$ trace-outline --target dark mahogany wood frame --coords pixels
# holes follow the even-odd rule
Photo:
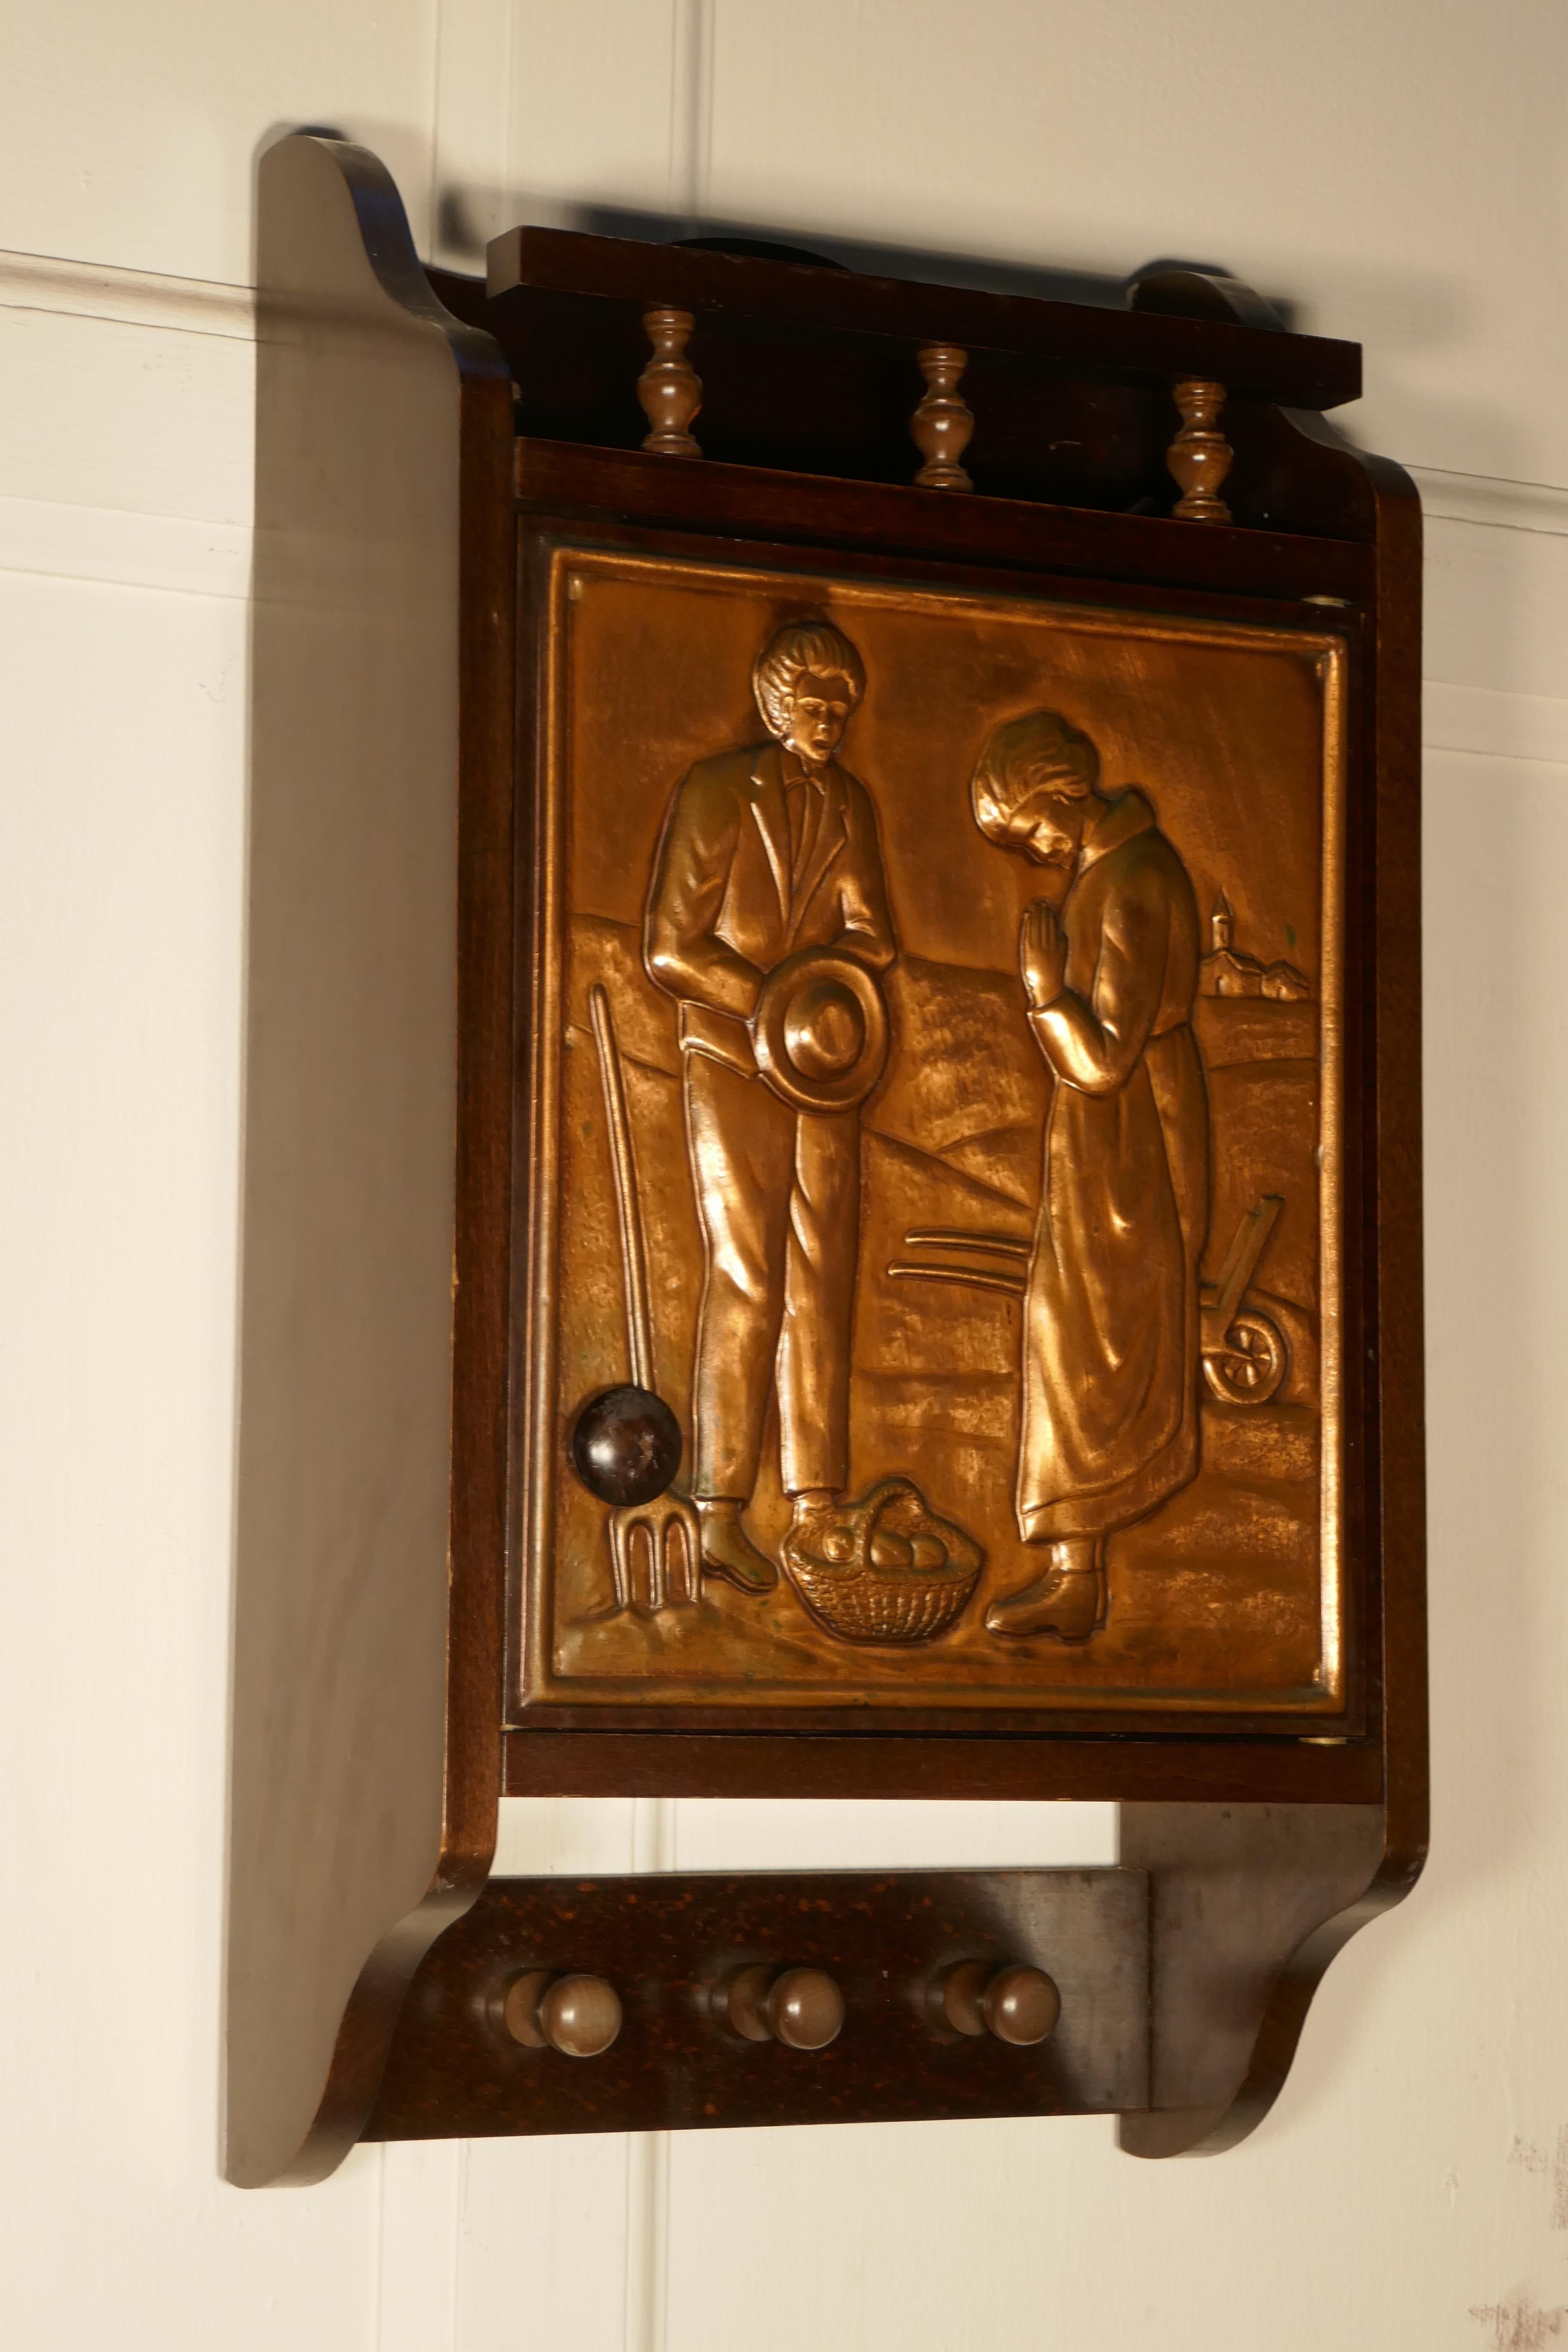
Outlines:
[[[1096,2095],[1046,2068],[1007,2071],[992,2049],[976,2073],[935,2041],[911,2055],[918,1999],[837,2046],[821,2092],[703,2042],[701,1986],[739,1954],[854,1968],[886,1941],[911,1986],[946,1956],[1016,1953],[1046,1872],[662,1880],[660,1927],[638,1961],[639,1882],[485,1881],[500,1793],[949,1797],[1112,1800],[1121,1807],[1122,1869],[1144,1891],[1143,2074],[1116,2088],[1124,2146],[1148,2156],[1228,2145],[1263,2114],[1284,2076],[1313,1985],[1344,1937],[1414,1883],[1426,1838],[1419,1051],[1419,504],[1400,469],[1352,449],[1321,417],[1361,388],[1356,347],[1282,332],[1244,288],[1180,271],[1143,280],[1122,310],[1021,299],[710,252],[527,229],[492,247],[489,285],[430,269],[423,280],[446,316],[461,425],[457,1202],[445,1838],[422,1919],[391,1921],[350,2002],[321,2104],[293,2177],[320,2176],[355,2137],[1091,2109]],[[514,1349],[521,1276],[511,1249],[527,1198],[528,823],[535,678],[516,673],[516,593],[530,595],[531,552],[554,536],[841,568],[1339,631],[1353,668],[1347,876],[1346,1465],[1353,1663],[1343,1718],[1305,1724],[1162,1715],[901,1720],[896,1733],[774,1717],[700,1729],[658,1712],[559,1709],[519,1722],[508,1701]],[[509,1953],[516,1965],[593,1968],[641,1983],[616,2062],[518,2061],[485,2025],[487,1988]],[[674,305],[696,315],[691,356],[706,385],[701,459],[645,454],[634,383],[648,351],[641,313]],[[968,348],[974,496],[911,488],[917,349],[935,341]],[[1231,525],[1172,520],[1173,383],[1192,377],[1226,384]],[[390,181],[365,151],[313,140],[330,157],[361,220],[367,267],[391,301],[407,304],[413,253]],[[513,385],[512,414],[495,397],[500,359]]]

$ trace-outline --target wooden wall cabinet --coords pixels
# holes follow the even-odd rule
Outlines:
[[[488,283],[421,268],[387,174],[365,150],[300,134],[263,158],[243,1339],[229,1941],[226,2172],[239,2183],[321,2178],[357,2138],[1105,2111],[1143,2156],[1226,2147],[1267,2110],[1332,1951],[1414,1881],[1426,1844],[1418,969],[1419,508],[1408,479],[1321,422],[1360,389],[1355,348],[1283,331],[1246,288],[1167,270],[1106,309],[879,279],[752,254],[519,229],[492,247]],[[1117,1801],[1122,1857],[1112,1870],[489,1880],[503,1793],[1058,1798]]]

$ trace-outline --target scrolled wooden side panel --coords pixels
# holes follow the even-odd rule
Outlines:
[[[428,291],[393,183],[364,149],[300,135],[268,151],[259,170],[258,436],[244,1232],[224,2169],[238,2184],[321,2178],[359,2136],[405,1984],[431,1940],[473,1899],[487,1869],[496,1813],[504,1253],[494,1246],[506,1177],[510,605],[508,371],[489,339],[448,317]]]
[[[1376,514],[1376,630],[1362,758],[1362,805],[1351,887],[1363,896],[1360,1088],[1367,1104],[1367,1157],[1356,1164],[1363,1216],[1356,1230],[1370,1344],[1349,1468],[1357,1484],[1369,1690],[1383,1743],[1382,1803],[1203,1805],[1136,1801],[1122,1808],[1121,1860],[1151,1874],[1151,2112],[1121,2116],[1121,2146],[1135,2155],[1212,2154],[1232,2147],[1263,2119],[1285,2082],[1317,1983],[1352,1935],[1407,1895],[1423,1867],[1428,1836],[1420,1070],[1420,713],[1421,512],[1414,484],[1394,464],[1354,451],[1318,415],[1278,412],[1276,437],[1304,440]]]

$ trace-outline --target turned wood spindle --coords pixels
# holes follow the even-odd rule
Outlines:
[[[973,413],[956,388],[967,364],[967,352],[960,347],[938,344],[921,348],[917,360],[928,388],[913,415],[910,432],[924,461],[913,478],[918,486],[966,492],[973,488],[971,478],[960,461],[975,428]]]
[[[700,446],[689,429],[700,409],[703,386],[686,356],[685,347],[694,327],[693,314],[683,310],[660,308],[644,312],[642,323],[654,351],[637,382],[638,399],[651,428],[642,444],[643,449],[659,454],[700,457]]]
[[[1234,452],[1215,422],[1226,401],[1226,386],[1216,382],[1191,379],[1174,384],[1173,396],[1184,422],[1167,454],[1167,466],[1183,494],[1173,509],[1176,518],[1210,522],[1230,522],[1230,510],[1217,494],[1232,467]]]

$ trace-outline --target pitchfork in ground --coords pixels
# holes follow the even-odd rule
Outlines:
[[[600,1068],[611,1145],[632,1380],[637,1388],[656,1392],[646,1241],[637,1186],[624,1068],[606,989],[597,982],[589,990],[589,1012]],[[616,1614],[633,1607],[634,1566],[639,1535],[647,1559],[648,1602],[653,1610],[698,1600],[700,1588],[700,1529],[696,1509],[688,1497],[669,1490],[649,1502],[611,1508],[608,1531]],[[674,1567],[676,1550],[681,1555],[679,1577]]]

